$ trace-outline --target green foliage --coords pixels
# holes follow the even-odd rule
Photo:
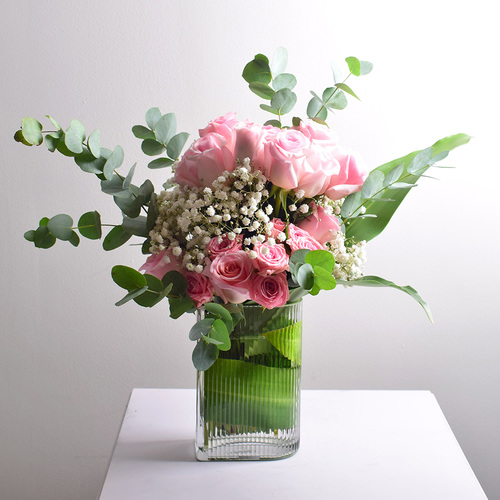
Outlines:
[[[81,216],[78,222],[78,229],[81,235],[86,238],[94,240],[96,239],[100,239],[102,235],[101,216],[97,211],[93,211],[85,213]]]
[[[467,134],[458,134],[441,139],[429,148],[414,152],[402,158],[396,159],[373,170],[366,179],[361,191],[348,196],[343,203],[341,214],[346,223],[345,233],[347,238],[352,238],[357,241],[369,241],[382,232],[405,197],[424,173],[439,160],[443,158],[453,149],[469,142],[470,138]]]

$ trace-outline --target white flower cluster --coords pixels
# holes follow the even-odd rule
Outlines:
[[[338,231],[332,240],[325,244],[333,254],[335,258],[335,265],[333,273],[334,277],[339,280],[349,281],[359,278],[363,276],[363,268],[366,261],[366,241],[355,243],[346,240],[344,233]]]
[[[169,248],[174,256],[179,258],[183,266],[191,271],[202,272],[205,264],[205,249],[211,238],[225,234],[231,240],[241,237],[244,250],[257,243],[266,241],[270,244],[274,243],[271,234],[272,229],[271,216],[274,209],[267,201],[269,194],[266,188],[266,179],[259,171],[252,171],[249,160],[245,159],[233,172],[225,172],[213,182],[212,187],[198,188],[176,186],[172,189],[161,192],[158,198],[159,215],[154,229],[150,233],[151,243],[150,252],[158,253]]]

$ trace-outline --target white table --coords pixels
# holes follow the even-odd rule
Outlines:
[[[301,444],[297,454],[287,459],[267,462],[197,462],[194,457],[195,391],[187,389],[133,389],[99,500],[229,499],[234,500],[299,499],[374,500],[482,500],[486,498],[433,395],[427,391],[302,391]]]

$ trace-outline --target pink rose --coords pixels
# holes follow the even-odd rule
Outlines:
[[[194,272],[186,272],[185,277],[188,283],[187,292],[188,294],[195,303],[197,308],[200,308],[203,304],[212,300],[214,291],[214,286],[208,277],[202,274]]]
[[[292,189],[297,188],[300,179],[304,173],[307,167],[305,163],[306,161],[305,151],[309,146],[309,140],[299,131],[291,129],[283,129],[268,139],[264,146],[263,163],[263,173],[273,184],[284,189]]]
[[[234,128],[235,136],[234,156],[242,162],[246,157],[257,163],[261,162],[263,146],[263,139],[265,131],[261,125],[246,121],[244,122],[239,122]]]
[[[268,309],[283,306],[289,299],[289,292],[286,274],[285,272],[267,276],[255,275],[252,299],[259,304]]]
[[[143,271],[146,273],[154,276],[161,280],[167,272],[172,270],[181,271],[181,265],[178,259],[174,256],[173,256],[169,250],[165,250],[157,254],[153,254],[149,256],[144,264],[140,267],[139,271]]]
[[[306,231],[298,227],[293,224],[288,224],[288,238],[286,242],[291,249],[292,253],[299,249],[306,249],[313,250],[324,249],[322,245],[312,236]]]
[[[211,121],[204,129],[200,129],[199,132],[200,137],[204,137],[210,133],[215,133],[221,135],[226,139],[227,143],[227,147],[233,151],[235,138],[234,128],[239,122],[235,117],[237,113],[230,112]]]
[[[241,249],[236,251],[223,253],[217,256],[210,264],[205,267],[205,273],[212,281],[216,294],[222,298],[224,302],[241,303],[250,298],[253,288],[253,278],[255,274],[251,260],[246,252]]]
[[[191,146],[185,153],[177,166],[174,177],[176,183],[190,187],[210,187],[215,180],[225,171],[233,172],[235,165],[234,157],[231,151],[227,146],[227,139],[221,135],[216,133],[208,133],[208,134],[194,142]]]
[[[312,120],[304,120],[306,121],[301,121],[298,127],[292,127],[302,132],[306,137],[315,142],[322,145],[324,147],[329,147],[337,145],[339,141],[337,136],[334,131],[325,125],[318,124]]]
[[[343,147],[337,146],[334,153],[339,163],[340,167],[339,172],[328,179],[324,194],[332,200],[337,200],[357,191],[361,190],[363,184],[368,174],[360,158]]]
[[[284,232],[286,227],[286,223],[280,219],[278,218],[273,218],[272,221],[273,227],[271,231],[271,236],[275,239],[276,239],[279,233]]]
[[[265,243],[263,244],[256,244],[253,248],[257,255],[257,257],[252,260],[254,266],[260,275],[267,275],[281,273],[287,269],[289,259],[284,245],[280,244],[276,244],[271,246]]]
[[[239,236],[232,240],[228,238],[227,234],[223,234],[225,235],[213,237],[207,245],[206,248],[212,260],[219,255],[228,252],[233,252],[242,249],[241,236]]]
[[[328,241],[332,240],[333,233],[340,230],[340,226],[336,217],[327,213],[322,206],[318,206],[312,202],[313,213],[298,224],[298,227],[306,231],[320,243],[324,245]]]

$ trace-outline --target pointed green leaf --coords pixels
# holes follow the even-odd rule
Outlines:
[[[123,189],[129,189],[135,170],[137,164],[135,163],[134,163],[122,184]]]
[[[385,176],[383,184],[386,187],[398,181],[404,171],[404,163],[395,166],[390,170],[389,170]]]
[[[122,164],[124,159],[124,152],[121,146],[117,145],[112,153],[106,161],[103,168],[103,173],[107,180],[112,179],[115,170],[119,168]]]
[[[148,168],[153,169],[157,169],[169,167],[173,165],[175,161],[169,158],[159,158],[157,159],[152,161],[147,164]]]
[[[124,231],[123,226],[119,225],[114,227],[103,240],[103,249],[107,251],[113,250],[121,246],[125,243],[131,238],[132,234],[128,232]]]
[[[418,172],[422,169],[428,166],[433,155],[433,150],[431,146],[417,153],[411,161],[406,170],[410,174],[414,174]]]
[[[183,149],[188,139],[189,134],[185,132],[181,132],[173,136],[169,141],[167,145],[167,154],[171,159],[176,160],[180,156]]]
[[[257,95],[262,98],[268,100],[270,100],[273,96],[275,92],[273,89],[266,84],[259,82],[251,82],[249,85],[250,90]]]
[[[62,127],[59,124],[54,118],[49,115],[44,115],[49,119],[56,129],[58,131],[62,131]]]
[[[80,239],[78,235],[75,231],[72,231],[72,234],[68,241],[74,246],[76,247],[79,245],[80,241]]]
[[[280,114],[279,113],[278,111],[274,109],[270,106],[265,104],[260,104],[260,108],[264,110],[265,111],[267,111],[276,115]]]
[[[361,192],[361,198],[369,198],[375,195],[379,191],[383,188],[384,177],[385,177],[383,172],[377,170],[373,170],[368,176],[365,180]]]
[[[336,87],[346,92],[354,97],[359,100],[359,98],[349,86],[343,83],[338,83],[334,85],[336,86]]]
[[[162,145],[166,146],[170,140],[175,134],[176,130],[176,118],[174,113],[169,113],[164,115],[157,121],[155,126],[153,129],[157,142],[161,143]]]
[[[139,138],[140,139],[155,139],[155,136],[152,130],[142,125],[136,125],[132,127],[132,131],[135,137]]]
[[[136,299],[142,294],[146,292],[148,288],[149,287],[145,286],[131,291],[128,294],[119,301],[115,303],[116,306],[120,306],[130,301],[131,300]]]

